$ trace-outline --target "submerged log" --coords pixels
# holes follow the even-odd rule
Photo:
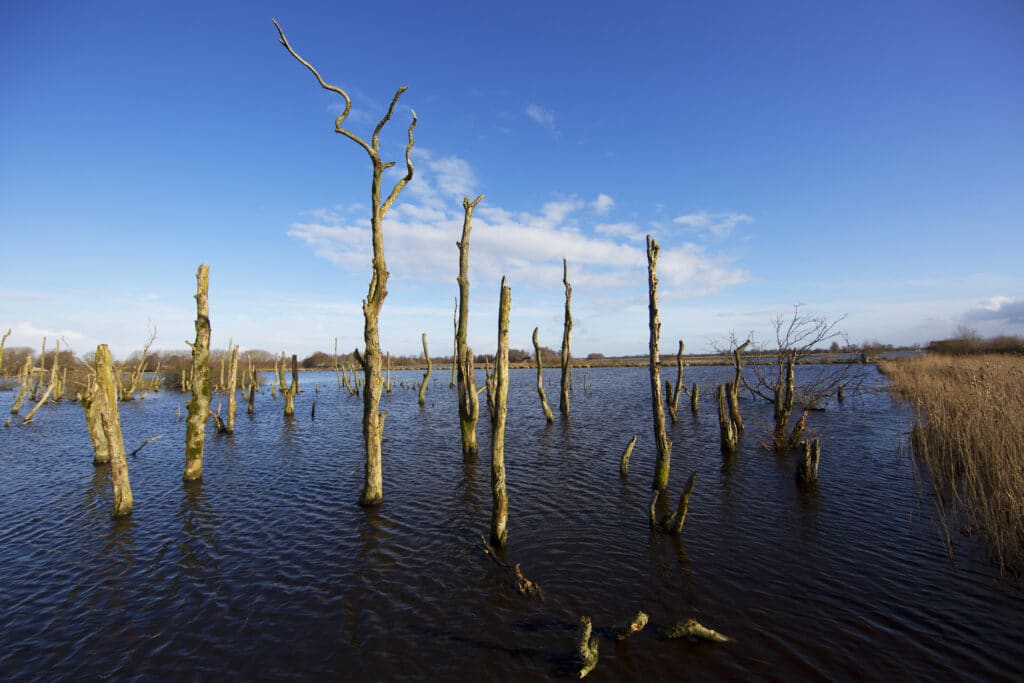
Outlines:
[[[498,342],[493,379],[493,408],[491,412],[492,435],[491,439],[492,459],[491,484],[493,501],[491,523],[491,544],[500,548],[506,547],[507,541],[507,527],[508,505],[504,459],[504,442],[506,421],[508,386],[509,381],[508,352],[509,317],[511,301],[511,291],[503,277],[500,291],[498,325]]]
[[[797,464],[796,477],[800,483],[811,484],[817,482],[821,448],[820,439],[815,438],[811,440],[806,440],[802,442],[804,451],[802,458]]]
[[[480,538],[482,542],[485,555],[491,559],[500,567],[507,571],[511,581],[517,593],[527,597],[534,597],[543,600],[544,596],[540,587],[534,582],[525,577],[518,562],[513,566],[504,561],[498,556],[499,550],[493,547],[482,534]]]
[[[702,625],[693,618],[678,622],[667,628],[663,634],[669,639],[686,638],[693,640],[702,640],[714,642],[731,642],[733,639]]]
[[[577,635],[577,651],[581,666],[578,677],[583,678],[591,672],[596,666],[599,654],[599,643],[596,637],[592,637],[592,624],[589,616],[581,617],[579,629]]]
[[[664,408],[660,375],[659,341],[661,324],[658,312],[657,293],[658,280],[656,270],[659,247],[657,241],[647,235],[647,248],[649,284],[649,303],[650,353],[649,364],[654,434],[657,451],[657,457],[652,486],[655,489],[663,489],[668,485],[672,444],[666,433]]]
[[[543,366],[538,338],[538,332],[539,328],[535,327],[533,332],[532,339],[535,350],[535,362],[537,370],[537,389],[541,403],[542,409],[545,415],[546,420],[549,424],[553,422],[553,413],[547,402],[545,392],[543,386]]]
[[[616,640],[623,640],[640,631],[647,625],[649,618],[647,614],[639,610],[632,620],[617,626],[613,629]]]
[[[637,441],[638,435],[634,435],[626,447],[620,459],[620,474],[623,476],[627,476],[629,463],[633,449]]]

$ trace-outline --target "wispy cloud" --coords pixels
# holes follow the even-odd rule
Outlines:
[[[526,115],[539,125],[554,132],[556,131],[556,121],[554,113],[536,104],[529,104],[525,111]]]
[[[673,218],[673,224],[686,226],[696,232],[706,232],[715,237],[720,238],[728,236],[738,224],[753,222],[753,218],[743,213],[723,213],[711,214],[705,211],[683,215]]]
[[[590,205],[594,212],[599,215],[607,215],[613,207],[615,203],[612,197],[604,193],[600,193],[597,198]]]
[[[988,298],[976,307],[970,310],[963,316],[965,320],[970,322],[990,321],[1006,323],[1012,325],[1024,325],[1024,299],[1017,299],[1003,295],[999,295]]]
[[[547,202],[534,211],[513,211],[483,203],[476,209],[472,239],[471,280],[483,281],[505,273],[518,288],[559,287],[561,280],[561,259],[568,259],[573,283],[597,296],[645,282],[646,255],[639,226],[628,222],[585,225],[586,211],[596,203],[606,204],[600,197],[592,203],[573,196]],[[385,240],[388,265],[394,276],[421,282],[452,283],[457,275],[456,243],[460,237],[463,215],[460,198],[476,183],[471,167],[462,159],[447,157],[424,164],[385,220]],[[747,273],[721,255],[710,254],[699,245],[668,240],[662,249],[659,267],[666,296],[702,295],[746,281]],[[370,263],[371,251],[368,218],[353,219],[347,212],[319,211],[316,220],[293,223],[287,234],[303,241],[319,256],[341,267],[362,273]]]

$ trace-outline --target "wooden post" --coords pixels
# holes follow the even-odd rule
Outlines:
[[[211,397],[209,355],[211,329],[209,317],[208,289],[209,283],[209,266],[201,263],[197,272],[197,293],[195,297],[197,304],[197,317],[195,323],[196,336],[194,343],[189,344],[192,350],[192,371],[191,384],[192,398],[188,403],[188,414],[186,422],[185,466],[183,480],[188,481],[201,479],[205,438],[205,426],[208,419]]]
[[[498,345],[495,359],[493,405],[491,416],[492,438],[491,437],[492,459],[491,483],[493,500],[490,542],[494,547],[503,548],[507,543],[507,527],[508,505],[504,459],[504,444],[509,376],[508,357],[509,313],[511,302],[511,291],[504,276],[501,283],[498,322]]]
[[[238,357],[239,346],[234,344],[231,348],[227,381],[228,403],[226,425],[226,432],[233,435],[235,416],[237,405],[236,399],[237,383]]]
[[[546,400],[546,395],[543,386],[543,365],[541,357],[541,352],[538,340],[538,330],[540,329],[535,327],[532,337],[533,343],[535,350],[535,362],[537,370],[537,390],[540,398],[542,409],[545,415],[546,420],[549,424],[553,422],[553,413]]]
[[[425,405],[425,395],[432,371],[432,363],[429,354],[427,344],[427,336],[424,331],[422,334],[422,343],[424,355],[427,365],[427,369],[423,378],[419,391],[418,401],[420,406]]]
[[[472,217],[474,209],[485,196],[481,194],[471,201],[467,196],[463,199],[464,221],[461,239],[457,244],[459,251],[459,274],[457,280],[459,288],[458,320],[456,334],[457,391],[459,399],[459,410],[463,457],[475,457],[478,452],[476,429],[479,411],[478,394],[475,383],[474,359],[467,343],[468,316],[469,310],[469,285],[468,274],[469,240],[472,227]]]
[[[127,462],[120,423],[111,355],[107,344],[102,344],[97,347],[95,359],[96,365],[98,391],[102,394],[100,417],[109,451],[111,468],[111,478],[113,490],[113,516],[117,517],[130,514],[133,506],[133,498],[129,481]]]
[[[659,248],[657,241],[648,234],[647,246],[649,281],[649,302],[650,352],[649,365],[651,386],[654,433],[657,450],[657,456],[652,488],[663,489],[668,485],[672,443],[667,437],[660,374],[659,340],[660,334],[660,320],[658,312],[656,267]]]
[[[567,277],[567,260],[563,257],[563,282],[565,290],[565,305],[563,334],[561,350],[561,374],[560,411],[562,415],[568,416],[570,411],[569,390],[572,383],[570,361],[571,357],[570,348],[570,336],[572,328],[572,321],[570,308],[572,289]]]
[[[726,385],[719,385],[717,391],[717,400],[720,429],[720,433],[721,451],[728,454],[735,453],[737,449],[738,443],[737,435],[730,415],[727,408],[729,389]]]

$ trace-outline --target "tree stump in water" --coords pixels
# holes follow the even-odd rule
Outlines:
[[[798,481],[804,484],[811,484],[816,482],[818,477],[818,470],[821,452],[820,439],[815,439],[801,442],[804,450],[802,458],[797,464],[796,475]]]
[[[738,447],[738,442],[737,431],[733,423],[732,418],[727,408],[727,398],[729,391],[725,385],[719,385],[717,391],[717,399],[720,433],[721,451],[726,454],[730,454],[735,453]]]
[[[535,350],[535,362],[537,370],[537,389],[541,403],[542,409],[545,415],[546,420],[549,424],[553,422],[553,413],[547,402],[545,392],[543,386],[543,366],[538,338],[538,332],[539,328],[535,327],[533,332],[532,339]]]
[[[565,290],[565,303],[563,337],[561,351],[561,378],[560,409],[561,415],[568,416],[570,411],[569,389],[571,384],[570,351],[570,336],[572,328],[572,320],[570,308],[572,289],[567,277],[567,260],[563,257],[563,282]]]
[[[638,437],[638,435],[634,435],[627,445],[620,459],[620,474],[624,477],[628,475],[628,469],[630,458]]]
[[[668,485],[672,443],[667,437],[660,374],[659,340],[660,336],[660,320],[658,312],[657,293],[658,280],[656,270],[659,247],[657,241],[648,235],[647,242],[649,285],[649,327],[650,333],[649,356],[649,365],[654,434],[657,451],[657,456],[652,488],[663,489]]]
[[[186,420],[186,435],[184,480],[188,481],[201,479],[202,475],[205,427],[210,409],[211,390],[210,383],[209,352],[211,328],[209,317],[208,289],[209,281],[209,266],[201,263],[197,272],[197,292],[195,296],[197,304],[196,333],[195,342],[190,344],[192,351],[192,367],[191,380],[192,398],[188,403],[188,416]]]
[[[491,544],[500,548],[506,547],[507,541],[507,527],[508,505],[504,459],[504,441],[506,421],[508,386],[508,355],[509,313],[511,301],[511,292],[503,276],[500,293],[498,324],[498,343],[493,380],[493,408],[491,412],[492,441],[492,470],[491,483],[493,498],[491,525]]]

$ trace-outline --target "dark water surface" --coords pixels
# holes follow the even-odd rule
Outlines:
[[[240,409],[233,438],[208,433],[203,482],[183,485],[183,397],[174,391],[120,406],[127,449],[152,436],[165,435],[128,462],[136,508],[128,520],[112,520],[109,469],[95,467],[80,405],[67,402],[41,410],[34,424],[0,432],[0,675],[10,679],[111,678],[325,678],[385,680],[478,678],[517,681],[575,676],[575,631],[581,615],[590,615],[600,632],[644,609],[652,619],[646,630],[621,644],[604,637],[594,680],[860,680],[1024,679],[1024,591],[997,577],[983,556],[948,559],[928,503],[901,448],[908,422],[886,393],[868,391],[810,419],[824,445],[818,486],[802,493],[794,482],[795,455],[780,458],[756,447],[770,417],[769,404],[742,401],[747,428],[739,454],[725,461],[720,454],[711,387],[731,374],[727,368],[688,368],[685,381],[702,385],[701,411],[695,419],[685,398],[671,436],[675,443],[668,499],[676,501],[691,470],[700,472],[681,541],[650,531],[646,522],[654,457],[647,369],[590,369],[576,372],[571,419],[546,426],[533,385],[534,371],[512,371],[506,456],[510,505],[508,557],[545,590],[543,603],[519,596],[480,549],[489,521],[489,425],[482,400],[479,458],[463,462],[453,395],[446,372],[437,372],[423,410],[409,386],[421,373],[396,373],[394,392],[385,397],[384,505],[369,513],[356,505],[362,483],[361,400],[337,389],[333,373],[303,374],[294,421],[282,418],[282,399],[260,394],[255,417]],[[661,638],[660,629],[689,615],[736,640],[725,644],[693,644]],[[619,477],[618,458],[631,435],[640,433],[627,480]],[[557,372],[547,372],[548,394],[557,401]]]

